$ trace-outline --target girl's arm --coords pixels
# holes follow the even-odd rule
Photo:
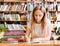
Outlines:
[[[31,32],[29,28],[27,26],[26,36],[25,34],[26,38],[26,41],[29,42],[32,40],[29,38],[31,38],[30,34]]]

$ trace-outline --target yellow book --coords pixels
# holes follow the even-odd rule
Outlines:
[[[13,11],[17,11],[17,9],[18,5],[15,5],[15,10]]]
[[[15,11],[15,9],[16,5],[13,5],[11,9],[11,11]]]
[[[26,29],[22,24],[21,27],[22,27],[25,32],[26,30]]]
[[[16,20],[15,14],[12,14],[13,21],[17,21]]]
[[[18,14],[16,14],[16,20],[19,21],[20,21],[20,15]]]

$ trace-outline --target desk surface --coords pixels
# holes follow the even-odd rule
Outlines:
[[[0,46],[60,46],[60,41],[55,41],[57,40],[53,41],[42,41],[39,43],[29,43],[25,42],[17,43],[0,43]]]

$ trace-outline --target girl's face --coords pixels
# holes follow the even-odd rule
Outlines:
[[[42,21],[43,16],[43,12],[39,10],[36,10],[34,13],[34,17],[37,23],[40,23],[41,19]]]

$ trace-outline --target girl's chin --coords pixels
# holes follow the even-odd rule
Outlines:
[[[40,21],[36,21],[37,24],[40,24]]]

